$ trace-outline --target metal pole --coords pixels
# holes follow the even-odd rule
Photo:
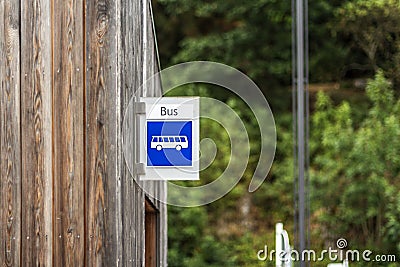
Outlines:
[[[299,216],[298,220],[299,234],[299,250],[301,254],[305,248],[305,181],[304,177],[305,165],[305,150],[304,146],[305,142],[304,135],[304,73],[304,7],[303,0],[296,0],[296,38],[297,48],[296,52],[297,56],[297,106],[298,110],[297,117],[298,150],[298,180]],[[301,258],[300,265],[302,267],[306,267],[305,263]]]

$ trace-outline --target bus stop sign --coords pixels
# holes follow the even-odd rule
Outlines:
[[[147,134],[146,138],[147,142],[147,166],[192,166],[193,155],[192,154],[192,121],[147,121]]]
[[[139,99],[138,105],[142,104],[142,112],[138,112],[139,140],[139,157],[141,170],[138,174],[141,180],[199,180],[199,97],[168,97],[152,98],[144,97]]]

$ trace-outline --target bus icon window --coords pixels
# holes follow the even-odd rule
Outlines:
[[[186,136],[152,136],[151,145],[149,146],[153,149],[157,149],[155,150],[160,151],[163,149],[173,148],[179,151],[182,149],[188,148],[188,140]]]

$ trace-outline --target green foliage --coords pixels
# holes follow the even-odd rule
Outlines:
[[[400,159],[398,155],[400,148],[400,100],[396,99],[390,82],[384,76],[380,70],[374,79],[369,81],[366,91],[369,102],[368,111],[361,121],[354,121],[354,106],[346,101],[336,104],[324,93],[318,93],[312,120],[310,147],[311,151],[312,233],[312,248],[325,249],[327,243],[334,243],[337,238],[346,237],[352,249],[369,249],[376,253],[399,254],[400,220]],[[251,160],[242,180],[236,188],[221,200],[204,207],[189,209],[169,207],[169,266],[264,266],[272,263],[257,261],[255,253],[266,244],[273,244],[273,235],[274,223],[284,221],[287,229],[292,233],[293,174],[291,114],[277,115],[278,148],[275,161],[269,178],[255,194],[246,194],[246,190],[257,160],[259,148],[257,125],[250,111],[243,102],[230,95],[226,101],[239,115],[245,123],[251,139]],[[229,143],[226,134],[218,124],[205,120],[202,124],[202,135],[210,137],[217,143]],[[229,152],[223,151],[214,165],[204,171],[202,182],[209,182],[219,174],[229,159]],[[178,88],[172,95],[211,94],[208,88],[200,85]],[[240,211],[244,199],[249,198],[252,212],[246,215],[252,226],[244,226],[246,221]],[[315,266],[325,266],[322,261]]]
[[[350,54],[352,60],[360,64],[368,64],[375,72],[379,68],[383,68],[389,73],[391,78],[398,80],[400,77],[398,73],[400,52],[400,2],[396,0],[354,0],[346,3],[335,12],[338,21],[336,30],[342,34],[352,42],[353,46],[353,55],[359,51],[363,52],[365,56],[359,56],[356,58]],[[366,55],[367,61],[363,60]]]
[[[160,45],[162,57],[169,64],[194,60],[209,60],[224,63],[240,69],[261,85],[263,90],[282,89],[282,85],[286,86],[290,85],[291,71],[292,41],[291,30],[292,22],[290,1],[268,0],[250,0],[244,1],[226,0],[208,1],[186,0],[157,0],[159,10],[163,10],[156,19],[161,32],[167,32],[165,49]],[[349,50],[339,40],[337,41],[328,25],[334,25],[334,11],[343,1],[333,1],[324,0],[314,2],[309,5],[310,24],[310,52],[313,56],[309,63],[313,80],[318,81],[335,80],[340,73]],[[173,38],[180,48],[174,50],[169,44]],[[185,22],[178,25],[177,18]]]
[[[317,94],[311,121],[310,143],[311,161],[310,175],[312,188],[311,239],[313,248],[326,248],[326,244],[333,244],[340,237],[345,237],[354,249],[369,249],[377,253],[391,253],[400,255],[400,103],[393,89],[399,89],[400,49],[400,9],[398,0],[322,0],[309,2],[310,70],[312,82],[340,81],[345,77],[357,77],[376,73],[376,77],[368,82],[366,93],[368,103],[357,95],[344,94],[339,104],[324,93]],[[238,68],[255,80],[266,94],[272,106],[277,125],[277,149],[274,164],[267,180],[254,194],[247,194],[247,187],[257,162],[260,147],[258,127],[247,106],[232,95],[211,86],[184,86],[169,95],[197,95],[215,97],[226,103],[240,115],[250,135],[250,162],[240,183],[223,199],[204,207],[189,209],[169,207],[169,266],[268,266],[272,263],[256,261],[256,252],[266,244],[271,245],[274,241],[274,223],[282,221],[289,233],[293,233],[293,142],[292,117],[289,113],[291,66],[291,1],[265,0],[236,1],[232,0],[201,1],[193,0],[157,0],[155,10],[161,60],[164,66],[191,60],[213,60]],[[228,145],[221,147],[214,164],[203,172],[201,183],[208,183],[221,174],[230,158]],[[201,135],[212,139],[218,144],[229,144],[229,138],[219,124],[206,119],[202,121]],[[248,214],[243,214],[241,207],[246,204],[250,207]],[[325,262],[314,266],[326,266]]]
[[[384,228],[384,235],[385,233],[384,242],[387,244],[391,244],[392,246],[389,250],[395,253],[399,254],[400,248],[400,195],[397,187],[397,193],[395,187],[393,187],[388,190],[387,194],[389,199],[389,203],[387,209],[385,213],[385,218],[387,221]]]
[[[173,62],[179,62],[191,60],[211,60],[225,63],[242,70],[254,79],[259,79],[267,74],[270,79],[290,77],[290,53],[291,49],[290,34],[290,2],[267,0],[252,0],[244,2],[229,0],[227,1],[215,1],[211,3],[207,3],[196,1],[184,1],[190,7],[182,12],[190,12],[194,17],[208,22],[200,25],[199,34],[189,35],[181,40],[181,51],[174,57]],[[183,1],[167,1],[163,3],[180,3]]]
[[[234,95],[230,95],[226,100],[226,104],[235,111],[244,123],[250,138],[250,154],[249,163],[239,184],[221,201],[217,201],[204,207],[187,209],[183,208],[169,207],[169,247],[168,262],[170,266],[241,266],[241,262],[252,258],[253,266],[257,261],[256,252],[264,246],[263,242],[257,243],[258,246],[253,248],[244,243],[242,236],[251,235],[251,229],[243,228],[245,219],[253,220],[245,217],[238,211],[238,203],[242,202],[257,163],[260,149],[259,130],[254,116],[246,104]],[[230,138],[242,133],[230,132],[230,137],[220,124],[210,119],[202,118],[200,134],[202,138],[211,138],[217,145],[218,151],[212,164],[200,173],[201,177],[200,181],[190,182],[178,182],[187,186],[196,186],[209,183],[219,177],[226,167],[230,159]],[[213,88],[200,84],[193,84],[174,89],[167,95],[200,95],[205,97],[209,96]],[[207,114],[220,113],[217,106],[207,106]],[[227,234],[222,233],[225,229],[218,231],[216,225],[223,225],[231,231]]]
[[[212,266],[233,266],[233,261],[229,258],[229,254],[226,249],[212,236],[207,234],[207,215],[204,208],[185,208],[169,207],[168,223],[170,226],[179,225],[179,227],[169,227],[169,236],[168,265],[176,267],[181,266],[191,266],[195,267]]]
[[[313,199],[316,216],[316,223],[331,233],[332,239],[344,236],[348,238],[354,247],[373,249],[377,252],[386,252],[400,253],[398,249],[399,222],[398,201],[398,193],[400,189],[400,160],[398,154],[400,150],[400,114],[399,110],[400,100],[395,100],[391,86],[384,77],[382,72],[378,72],[374,80],[370,81],[367,87],[367,93],[372,105],[368,115],[358,127],[353,126],[351,108],[346,101],[335,108],[325,94],[319,93],[317,101],[317,110],[313,117],[313,142],[321,144],[313,146],[314,152],[312,178],[314,193]]]

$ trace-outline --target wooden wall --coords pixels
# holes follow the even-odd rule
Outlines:
[[[0,154],[0,266],[144,266],[145,220],[145,194],[132,178],[125,164],[121,147],[123,115],[132,96],[156,96],[162,93],[154,87],[137,91],[143,81],[159,70],[149,0],[117,1],[97,0],[37,0],[27,1],[1,0],[0,5]],[[158,211],[158,237],[157,266],[166,266],[166,206],[149,197]],[[165,184],[156,181],[150,187],[159,200],[165,197]]]

